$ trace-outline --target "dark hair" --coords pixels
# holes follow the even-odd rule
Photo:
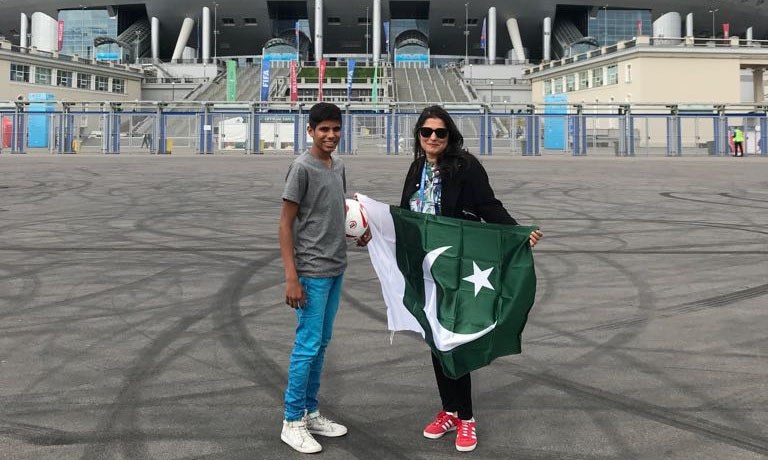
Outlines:
[[[461,156],[467,153],[463,146],[464,139],[453,120],[447,111],[440,106],[434,105],[425,108],[421,113],[417,121],[413,131],[414,143],[414,155],[416,159],[425,156],[425,153],[421,147],[419,129],[423,126],[427,119],[434,118],[442,119],[448,131],[447,146],[440,160],[440,169],[451,174],[458,166]]]
[[[309,113],[309,118],[308,125],[313,129],[320,123],[324,121],[335,121],[342,122],[342,114],[340,108],[334,104],[321,102],[312,106]]]

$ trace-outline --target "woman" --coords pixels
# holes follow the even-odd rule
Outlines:
[[[518,224],[495,197],[486,172],[478,160],[463,147],[463,138],[449,114],[440,106],[431,106],[423,110],[413,131],[415,159],[411,165],[405,180],[400,206],[413,211],[470,220],[516,225]],[[449,431],[457,431],[455,445],[458,451],[473,451],[477,444],[476,428],[472,410],[470,373],[454,380],[445,376],[438,360],[433,354],[432,361],[443,410],[424,428],[423,435],[431,439],[439,438]],[[543,235],[537,229],[529,237],[532,248]]]

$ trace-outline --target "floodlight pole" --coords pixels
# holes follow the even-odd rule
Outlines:
[[[470,2],[466,2],[465,5],[465,26],[464,30],[465,40],[465,65],[469,65],[468,58],[468,40],[469,36],[468,23],[468,9]]]
[[[715,13],[719,11],[719,8],[714,8],[709,10],[709,13],[713,14],[712,15],[712,38],[714,39],[716,38],[715,19]]]

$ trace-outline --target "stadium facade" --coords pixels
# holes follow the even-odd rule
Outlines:
[[[746,35],[748,28],[755,39],[766,38],[766,33],[758,27],[768,20],[768,5],[761,1],[721,0],[714,3],[697,0],[616,0],[605,2],[571,0],[567,3],[513,0],[426,1],[416,0],[374,0],[353,3],[337,0],[146,0],[9,0],[2,2],[4,12],[0,18],[0,33],[15,44],[27,44],[24,32],[33,33],[27,21],[35,13],[43,13],[59,23],[59,48],[70,46],[85,33],[71,28],[78,20],[89,23],[109,39],[93,47],[88,42],[77,54],[96,53],[95,47],[106,49],[101,56],[114,56],[116,43],[141,57],[153,56],[165,60],[178,56],[179,35],[189,34],[183,44],[193,49],[194,57],[198,59],[206,46],[211,56],[257,56],[270,46],[295,46],[297,35],[303,59],[313,60],[316,54],[346,56],[375,53],[390,54],[409,47],[424,48],[431,55],[481,57],[491,49],[497,62],[522,57],[522,51],[512,52],[513,48],[523,48],[526,60],[537,61],[544,57],[545,21],[552,24],[552,58],[562,57],[566,46],[582,44],[601,46],[636,35],[652,35],[653,21],[670,12],[677,12],[684,18],[691,13],[696,36]],[[153,26],[157,32],[154,54],[148,39],[125,46],[125,32],[148,37]],[[103,9],[104,17],[78,18],[77,12],[90,14]]]

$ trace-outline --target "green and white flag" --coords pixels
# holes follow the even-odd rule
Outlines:
[[[497,357],[520,353],[522,332],[535,297],[536,279],[529,237],[534,227],[482,223],[413,212],[384,204],[358,193],[357,197],[367,211],[373,238],[367,246],[372,263],[380,281],[387,310],[388,328],[392,331],[407,330],[419,332],[440,360],[445,374],[454,379],[488,364]]]

